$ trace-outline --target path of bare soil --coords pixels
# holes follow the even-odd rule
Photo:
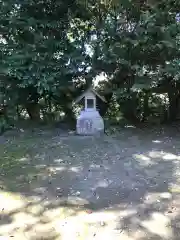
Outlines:
[[[84,137],[60,135],[56,132],[48,131],[40,134],[36,131],[32,133],[22,133],[14,136],[6,136],[0,139],[0,163],[1,167],[0,178],[0,236],[21,240],[35,240],[46,239],[50,240],[103,239],[142,240],[180,240],[180,184],[180,156],[179,135],[178,131],[164,131],[139,130],[130,128],[122,130],[117,135],[97,137]]]

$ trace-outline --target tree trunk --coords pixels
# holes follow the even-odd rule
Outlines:
[[[68,127],[74,128],[75,126],[76,120],[73,112],[71,108],[72,107],[65,106],[64,105],[63,110],[65,113],[65,119],[64,119],[67,124],[68,125],[70,126]]]
[[[147,91],[144,92],[143,107],[143,113],[142,122],[145,122],[147,119],[149,115],[149,95]]]
[[[177,83],[176,83],[172,77],[168,77],[170,78],[166,78],[165,86],[167,90],[169,101],[168,117],[168,121],[171,122],[175,120],[176,120],[178,113],[178,106],[179,92]]]
[[[102,117],[104,117],[109,107],[111,100],[111,99],[113,95],[113,93],[109,93],[111,94],[107,94],[104,96],[107,102],[105,103],[106,102],[102,102],[102,100],[98,98],[97,99],[97,105],[99,112]]]
[[[178,112],[178,101],[179,95],[177,91],[174,90],[176,89],[170,89],[169,93],[168,91],[169,103],[169,121],[171,122],[175,120],[176,120],[176,119]]]
[[[19,106],[17,103],[16,109],[17,119],[19,120],[21,116]]]
[[[31,120],[38,121],[40,120],[40,111],[38,103],[29,103],[25,105],[27,111]]]

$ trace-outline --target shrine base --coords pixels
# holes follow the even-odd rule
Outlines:
[[[86,109],[86,111],[82,111],[77,119],[76,130],[77,134],[82,135],[95,135],[100,133],[104,133],[104,123],[103,119],[100,115],[98,111],[94,110],[87,111]]]

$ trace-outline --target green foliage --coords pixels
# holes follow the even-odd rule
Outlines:
[[[114,104],[109,104],[108,114],[113,118],[119,118],[120,112],[128,118],[141,121],[150,115],[146,90],[152,93],[154,88],[163,88],[169,97],[170,115],[174,115],[172,119],[176,117],[174,113],[177,109],[180,89],[179,78],[180,66],[179,62],[180,48],[180,24],[176,20],[176,15],[180,7],[179,1],[168,0],[164,1],[130,1],[124,0],[102,1],[66,0],[68,1],[56,0],[42,1],[38,0],[20,1],[7,0],[2,2],[0,11],[1,49],[1,71],[0,92],[9,109],[16,111],[16,107],[19,106],[27,111],[30,117],[37,120],[42,115],[47,119],[55,119],[55,112],[63,111],[68,119],[74,119],[71,103],[83,87],[92,84],[92,79],[104,71],[109,81],[99,87],[103,93],[107,90],[117,96],[116,102],[121,106],[117,107],[113,99]],[[42,98],[44,102],[42,107]]]
[[[74,21],[71,14],[77,15],[77,8],[75,8],[75,1],[70,0],[65,3],[61,1],[27,1],[22,4],[20,0],[17,4],[4,2],[1,12],[1,17],[5,17],[1,27],[3,31],[3,37],[8,44],[4,44],[2,69],[4,73],[10,77],[10,85],[18,91],[21,95],[25,95],[23,100],[30,100],[27,98],[31,97],[32,87],[39,96],[43,96],[47,93],[57,94],[62,87],[65,88],[71,84],[72,84],[72,80],[81,74],[78,69],[86,60],[83,54],[84,49],[80,46],[83,36],[76,31],[81,23],[75,22],[75,26],[72,30],[70,26]],[[30,88],[30,95],[27,96],[28,88]],[[76,33],[75,39],[70,36],[75,35],[75,31]],[[6,10],[11,9],[11,11]]]

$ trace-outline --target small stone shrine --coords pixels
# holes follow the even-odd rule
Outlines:
[[[91,88],[90,88],[87,90],[75,100],[75,102],[76,104],[80,102],[83,98],[84,102],[84,108],[80,113],[80,114],[77,119],[76,128],[76,130],[77,134],[82,135],[94,135],[102,132],[103,134],[104,130],[104,123],[103,119],[100,115],[98,110],[97,109],[97,105],[96,101],[97,97],[101,99],[101,100],[105,102],[107,101],[94,90]]]

